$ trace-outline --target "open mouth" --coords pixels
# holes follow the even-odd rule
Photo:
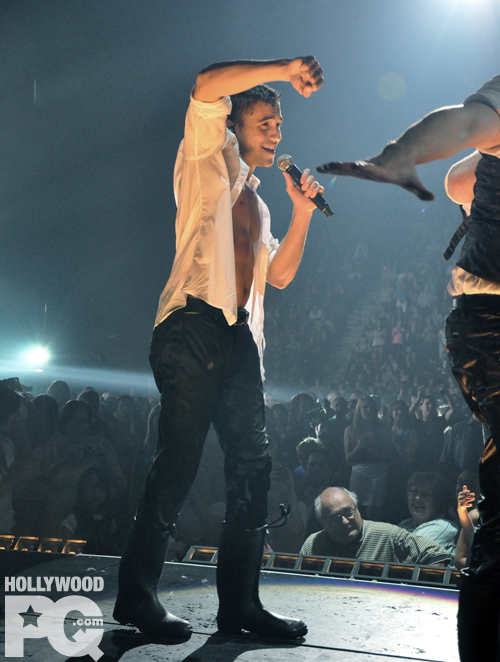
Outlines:
[[[262,146],[263,149],[268,153],[272,155],[275,155],[276,149],[275,147],[270,147]]]

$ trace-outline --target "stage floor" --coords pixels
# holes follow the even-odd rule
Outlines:
[[[456,615],[458,595],[457,590],[403,585],[264,571],[261,576],[261,598],[266,607],[273,611],[302,618],[308,625],[310,631],[302,643],[294,644],[278,644],[258,639],[251,635],[229,638],[218,636],[215,618],[217,603],[214,566],[166,563],[160,587],[160,598],[167,609],[191,622],[195,633],[188,642],[173,645],[150,639],[114,622],[112,612],[117,586],[118,558],[81,555],[60,557],[49,562],[27,568],[28,554],[24,563],[25,569],[19,572],[19,556],[24,552],[3,552],[1,556],[2,571],[8,578],[16,574],[32,579],[35,586],[37,577],[102,577],[104,589],[100,592],[79,593],[94,601],[103,613],[104,635],[98,647],[104,653],[99,662],[121,661],[126,662],[153,661],[176,662],[268,662],[386,662],[398,660],[429,660],[437,662],[459,662],[456,635]],[[24,638],[23,659],[35,662],[59,662],[74,658],[58,653],[45,638]],[[67,620],[65,627],[66,634],[78,631],[76,616]],[[42,594],[54,601],[72,593],[52,592]],[[77,657],[83,662],[91,661],[91,656]],[[2,621],[2,641],[5,641],[5,627]],[[26,596],[34,593],[14,593]]]

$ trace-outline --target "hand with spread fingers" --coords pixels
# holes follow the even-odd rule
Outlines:
[[[468,489],[466,485],[464,485],[462,491],[459,492],[457,496],[457,510],[459,514],[467,513],[468,509],[472,508],[475,500],[475,494]]]
[[[363,161],[351,162],[330,162],[318,167],[317,171],[323,174],[330,174],[338,176],[349,176],[377,182],[395,184],[414,194],[421,200],[434,200],[434,194],[426,189],[418,176],[414,165],[397,157],[393,148],[394,144],[389,144],[381,154]]]

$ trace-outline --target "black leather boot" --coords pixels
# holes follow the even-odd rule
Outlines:
[[[500,662],[500,641],[499,637],[500,595],[499,584],[490,574],[484,577],[470,569],[464,569],[460,576],[460,586],[458,618],[458,637],[460,658],[461,662]]]
[[[265,610],[260,601],[258,593],[258,586],[264,545],[265,529],[242,530],[233,528],[224,523],[219,548],[217,566],[217,588],[219,599],[219,608],[217,618],[219,632],[226,634],[239,634],[243,629],[254,633],[265,638],[292,640],[302,639],[307,632],[307,626],[298,619],[284,617]]]
[[[165,638],[174,641],[185,641],[191,636],[192,628],[188,622],[167,612],[158,600],[157,589],[163,568],[169,539],[169,531],[159,531],[155,526],[140,525],[134,521],[120,565],[118,594],[113,614],[114,619],[122,625],[132,625],[148,636]]]

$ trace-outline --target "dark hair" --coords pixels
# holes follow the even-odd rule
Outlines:
[[[420,405],[421,406],[422,406],[424,401],[426,400],[430,400],[433,404],[435,406],[437,405],[437,401],[435,397],[431,395],[425,395],[421,398]]]
[[[408,406],[406,402],[402,400],[396,400],[390,404],[388,412],[388,417],[391,424],[394,424],[394,412],[397,408],[401,408],[403,411],[403,425],[407,427],[411,427],[411,419]]]
[[[65,381],[59,380],[54,380],[51,384],[46,390],[46,394],[54,398],[57,402],[59,407],[63,407],[63,405],[71,399],[71,394],[69,386]]]
[[[59,411],[57,401],[51,396],[45,394],[41,394],[34,398],[33,403],[33,407],[39,412],[43,412],[46,416],[50,434],[53,434],[58,428]]]
[[[354,414],[352,428],[355,435],[363,434],[365,432],[369,430],[374,432],[378,425],[383,425],[379,420],[377,416],[378,408],[376,400],[373,397],[365,395],[358,400]],[[361,411],[362,405],[372,403],[374,411],[373,418],[366,421],[362,416]]]
[[[82,400],[69,400],[64,406],[61,411],[59,424],[61,433],[66,435],[68,424],[78,410],[83,410],[87,413],[89,425],[91,424],[92,418],[92,411],[89,405]]]
[[[7,423],[11,415],[19,410],[22,398],[17,392],[3,385],[0,388],[0,427],[4,427]]]
[[[329,455],[327,450],[323,444],[316,438],[312,437],[307,437],[297,445],[296,452],[298,460],[301,466],[305,468],[310,456],[314,453],[323,453],[329,460]]]
[[[288,405],[289,416],[292,423],[296,421],[296,416],[298,411],[303,404],[308,408],[308,412],[315,408],[315,402],[312,396],[307,393],[301,392],[293,396]]]
[[[261,84],[237,94],[231,95],[232,109],[228,117],[235,125],[242,126],[245,116],[251,113],[254,105],[260,101],[262,101],[270,106],[276,106],[279,102],[281,97],[281,93],[265,84]]]
[[[407,485],[408,491],[415,489],[421,489],[430,488],[433,492],[436,504],[440,514],[444,514],[451,502],[451,490],[447,480],[437,472],[414,472],[410,478]]]
[[[82,391],[78,396],[77,400],[85,402],[90,406],[92,410],[99,414],[100,406],[100,397],[98,393],[93,390],[88,389]]]

